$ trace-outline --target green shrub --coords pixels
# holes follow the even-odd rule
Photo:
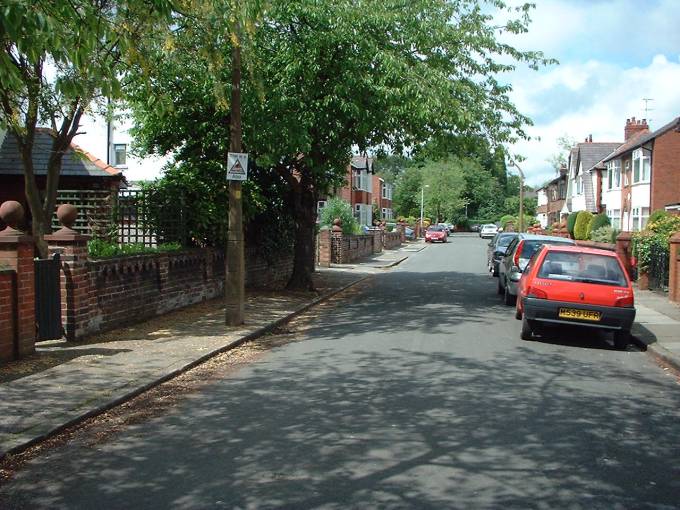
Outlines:
[[[567,219],[567,230],[569,234],[573,239],[574,235],[574,230],[578,214],[578,212],[574,212],[570,213]]]
[[[632,254],[637,258],[639,270],[644,272],[648,269],[650,262],[651,252],[655,247],[660,251],[669,252],[669,238],[676,232],[680,232],[680,216],[676,216],[664,214],[655,214],[655,221],[649,221],[646,226],[645,230],[635,233],[632,238]]]
[[[606,225],[598,228],[592,231],[590,238],[592,241],[611,244],[615,243],[615,236],[618,235],[618,231],[610,226]]]
[[[499,219],[502,228],[505,229],[508,223],[512,223],[516,225],[518,224],[518,220],[512,215],[504,215]]]
[[[601,213],[594,216],[590,226],[591,233],[601,228],[602,227],[611,225],[609,217],[605,213]]]
[[[352,234],[359,232],[360,228],[354,216],[351,204],[339,198],[335,197],[328,200],[326,206],[321,210],[320,225],[331,227],[335,219],[338,218],[342,221],[342,227],[343,233]]]
[[[578,211],[577,217],[574,228],[574,238],[578,240],[585,240],[589,238],[589,226],[593,219],[592,213],[585,211]]]
[[[181,251],[182,247],[179,243],[168,243],[159,245],[156,247],[149,247],[142,244],[126,244],[120,245],[96,238],[88,241],[88,256],[93,259],[101,259],[115,257],[154,253]]]
[[[667,218],[669,215],[670,217],[669,213],[662,209],[658,209],[660,210],[653,211],[649,217],[648,222],[649,223],[655,223],[662,219]]]

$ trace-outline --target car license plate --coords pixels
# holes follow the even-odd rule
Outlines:
[[[601,313],[597,311],[586,310],[567,308],[560,308],[558,315],[560,318],[575,319],[585,320],[592,321],[601,321]]]

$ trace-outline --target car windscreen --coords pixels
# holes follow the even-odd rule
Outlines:
[[[500,248],[506,248],[512,241],[516,236],[517,235],[502,235],[498,238],[497,243],[497,247]]]
[[[521,253],[520,254],[520,258],[525,259],[530,259],[533,255],[542,245],[549,244],[567,244],[571,245],[573,243],[560,243],[559,241],[547,240],[525,240],[523,244]]]
[[[439,232],[444,231],[444,228],[440,226],[432,226],[428,228],[428,231],[433,232]]]
[[[550,251],[545,255],[537,277],[550,279],[619,286],[626,286],[627,283],[621,267],[616,258],[610,256],[586,253]]]

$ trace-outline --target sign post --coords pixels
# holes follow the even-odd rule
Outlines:
[[[232,75],[230,123],[230,144],[227,159],[227,177],[229,184],[229,221],[226,257],[225,292],[225,321],[228,326],[238,326],[244,323],[245,309],[245,261],[242,210],[242,181],[247,180],[247,169],[248,159],[247,154],[242,154],[241,94],[241,57],[239,36],[241,31],[237,18],[234,24],[233,31],[236,37],[232,44]]]

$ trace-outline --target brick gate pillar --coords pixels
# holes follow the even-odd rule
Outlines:
[[[676,302],[680,302],[680,232],[676,232],[669,240],[670,245],[669,268],[669,300]]]
[[[32,354],[35,350],[36,327],[35,318],[34,242],[32,237],[18,229],[24,218],[24,210],[20,203],[15,201],[5,201],[0,208],[0,217],[7,226],[0,234],[0,266],[10,271],[9,280],[5,286],[7,297],[1,296],[4,311],[9,313],[12,326],[2,328],[3,336],[10,334],[11,338],[0,338],[0,342],[4,347],[0,356],[3,360],[7,360]]]
[[[616,239],[616,252],[621,259],[628,274],[632,277],[633,273],[631,258],[631,253],[632,233],[623,231],[619,234]]]
[[[62,323],[65,331],[67,340],[73,341],[82,337],[89,332],[90,325],[91,311],[94,307],[92,303],[91,284],[87,268],[88,254],[87,243],[91,236],[80,234],[71,228],[77,217],[77,210],[74,205],[64,204],[57,209],[57,217],[64,227],[50,235],[45,236],[50,252],[61,252],[61,263],[62,267],[61,280]]]
[[[341,264],[346,263],[346,259],[348,256],[344,249],[344,243],[342,227],[342,221],[338,218],[336,218],[331,229],[331,263]]]
[[[331,261],[332,260],[331,231],[328,227],[322,227],[318,235],[319,249],[318,264],[323,267],[330,267]]]

